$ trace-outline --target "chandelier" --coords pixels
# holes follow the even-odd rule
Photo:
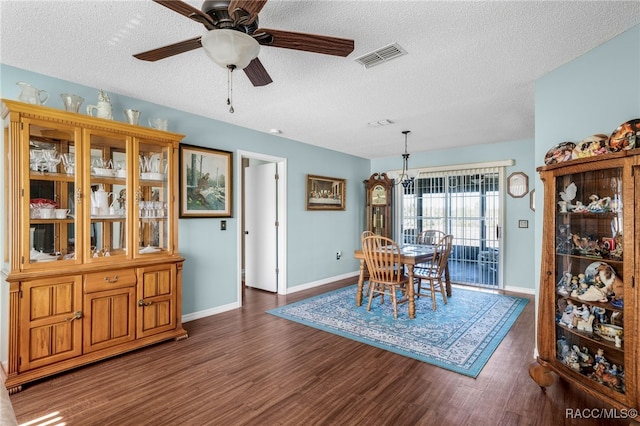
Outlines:
[[[415,176],[410,175],[409,171],[408,162],[410,155],[407,150],[407,137],[410,132],[409,130],[401,131],[404,135],[405,140],[404,141],[404,154],[402,154],[403,160],[403,166],[401,174],[396,178],[396,184],[402,184],[403,187],[406,188],[414,182]]]

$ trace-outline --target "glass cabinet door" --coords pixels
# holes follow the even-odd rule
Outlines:
[[[88,214],[85,256],[88,262],[98,262],[116,257],[124,257],[128,255],[129,238],[127,213],[129,209],[127,193],[127,179],[128,175],[131,140],[128,136],[85,130],[85,140],[88,141],[89,151],[85,156],[88,165],[83,172],[87,183]]]
[[[624,330],[631,330],[632,324],[625,320],[624,309],[624,269],[625,255],[622,243],[623,229],[622,168],[609,168],[562,176],[556,178],[556,226],[555,249],[557,282],[555,295],[556,307],[556,358],[568,368],[602,385],[600,392],[625,393],[626,389],[624,373],[630,356],[624,350],[633,337]]]
[[[24,119],[22,128],[24,145],[22,149],[23,163],[29,172],[22,175],[25,201],[23,212],[24,222],[28,227],[22,232],[23,262],[25,267],[39,267],[43,265],[52,266],[51,262],[78,263],[82,261],[76,251],[77,236],[78,229],[76,221],[78,211],[77,180],[78,171],[75,166],[75,159],[78,147],[76,143],[80,136],[80,131],[76,128],[55,123],[55,127],[49,123],[41,121]]]
[[[140,140],[138,145],[136,175],[138,192],[137,197],[137,204],[138,232],[135,236],[137,251],[137,255],[144,256],[160,253],[166,254],[171,246],[169,212],[170,214],[170,181],[169,146],[155,143],[152,141]]]

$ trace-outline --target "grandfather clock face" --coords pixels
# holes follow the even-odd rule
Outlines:
[[[372,192],[372,196],[371,201],[373,205],[385,205],[387,202],[387,192],[386,188],[381,185],[377,185],[373,187]]]

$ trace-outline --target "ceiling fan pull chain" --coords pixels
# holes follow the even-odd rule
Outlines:
[[[234,113],[234,109],[232,103],[232,74],[234,69],[236,68],[235,65],[229,65],[227,66],[228,70],[228,94],[227,105],[229,105],[229,111],[230,113]]]

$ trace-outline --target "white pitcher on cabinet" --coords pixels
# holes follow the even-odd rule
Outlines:
[[[24,82],[19,82],[15,83],[21,88],[21,92],[18,98],[21,101],[26,103],[40,105],[44,105],[48,99],[49,95],[47,91],[37,89],[29,84]]]
[[[99,90],[99,97],[97,105],[87,105],[87,114],[93,116],[92,112],[96,110],[96,117],[106,119],[113,119],[112,108],[109,97],[103,90]]]

